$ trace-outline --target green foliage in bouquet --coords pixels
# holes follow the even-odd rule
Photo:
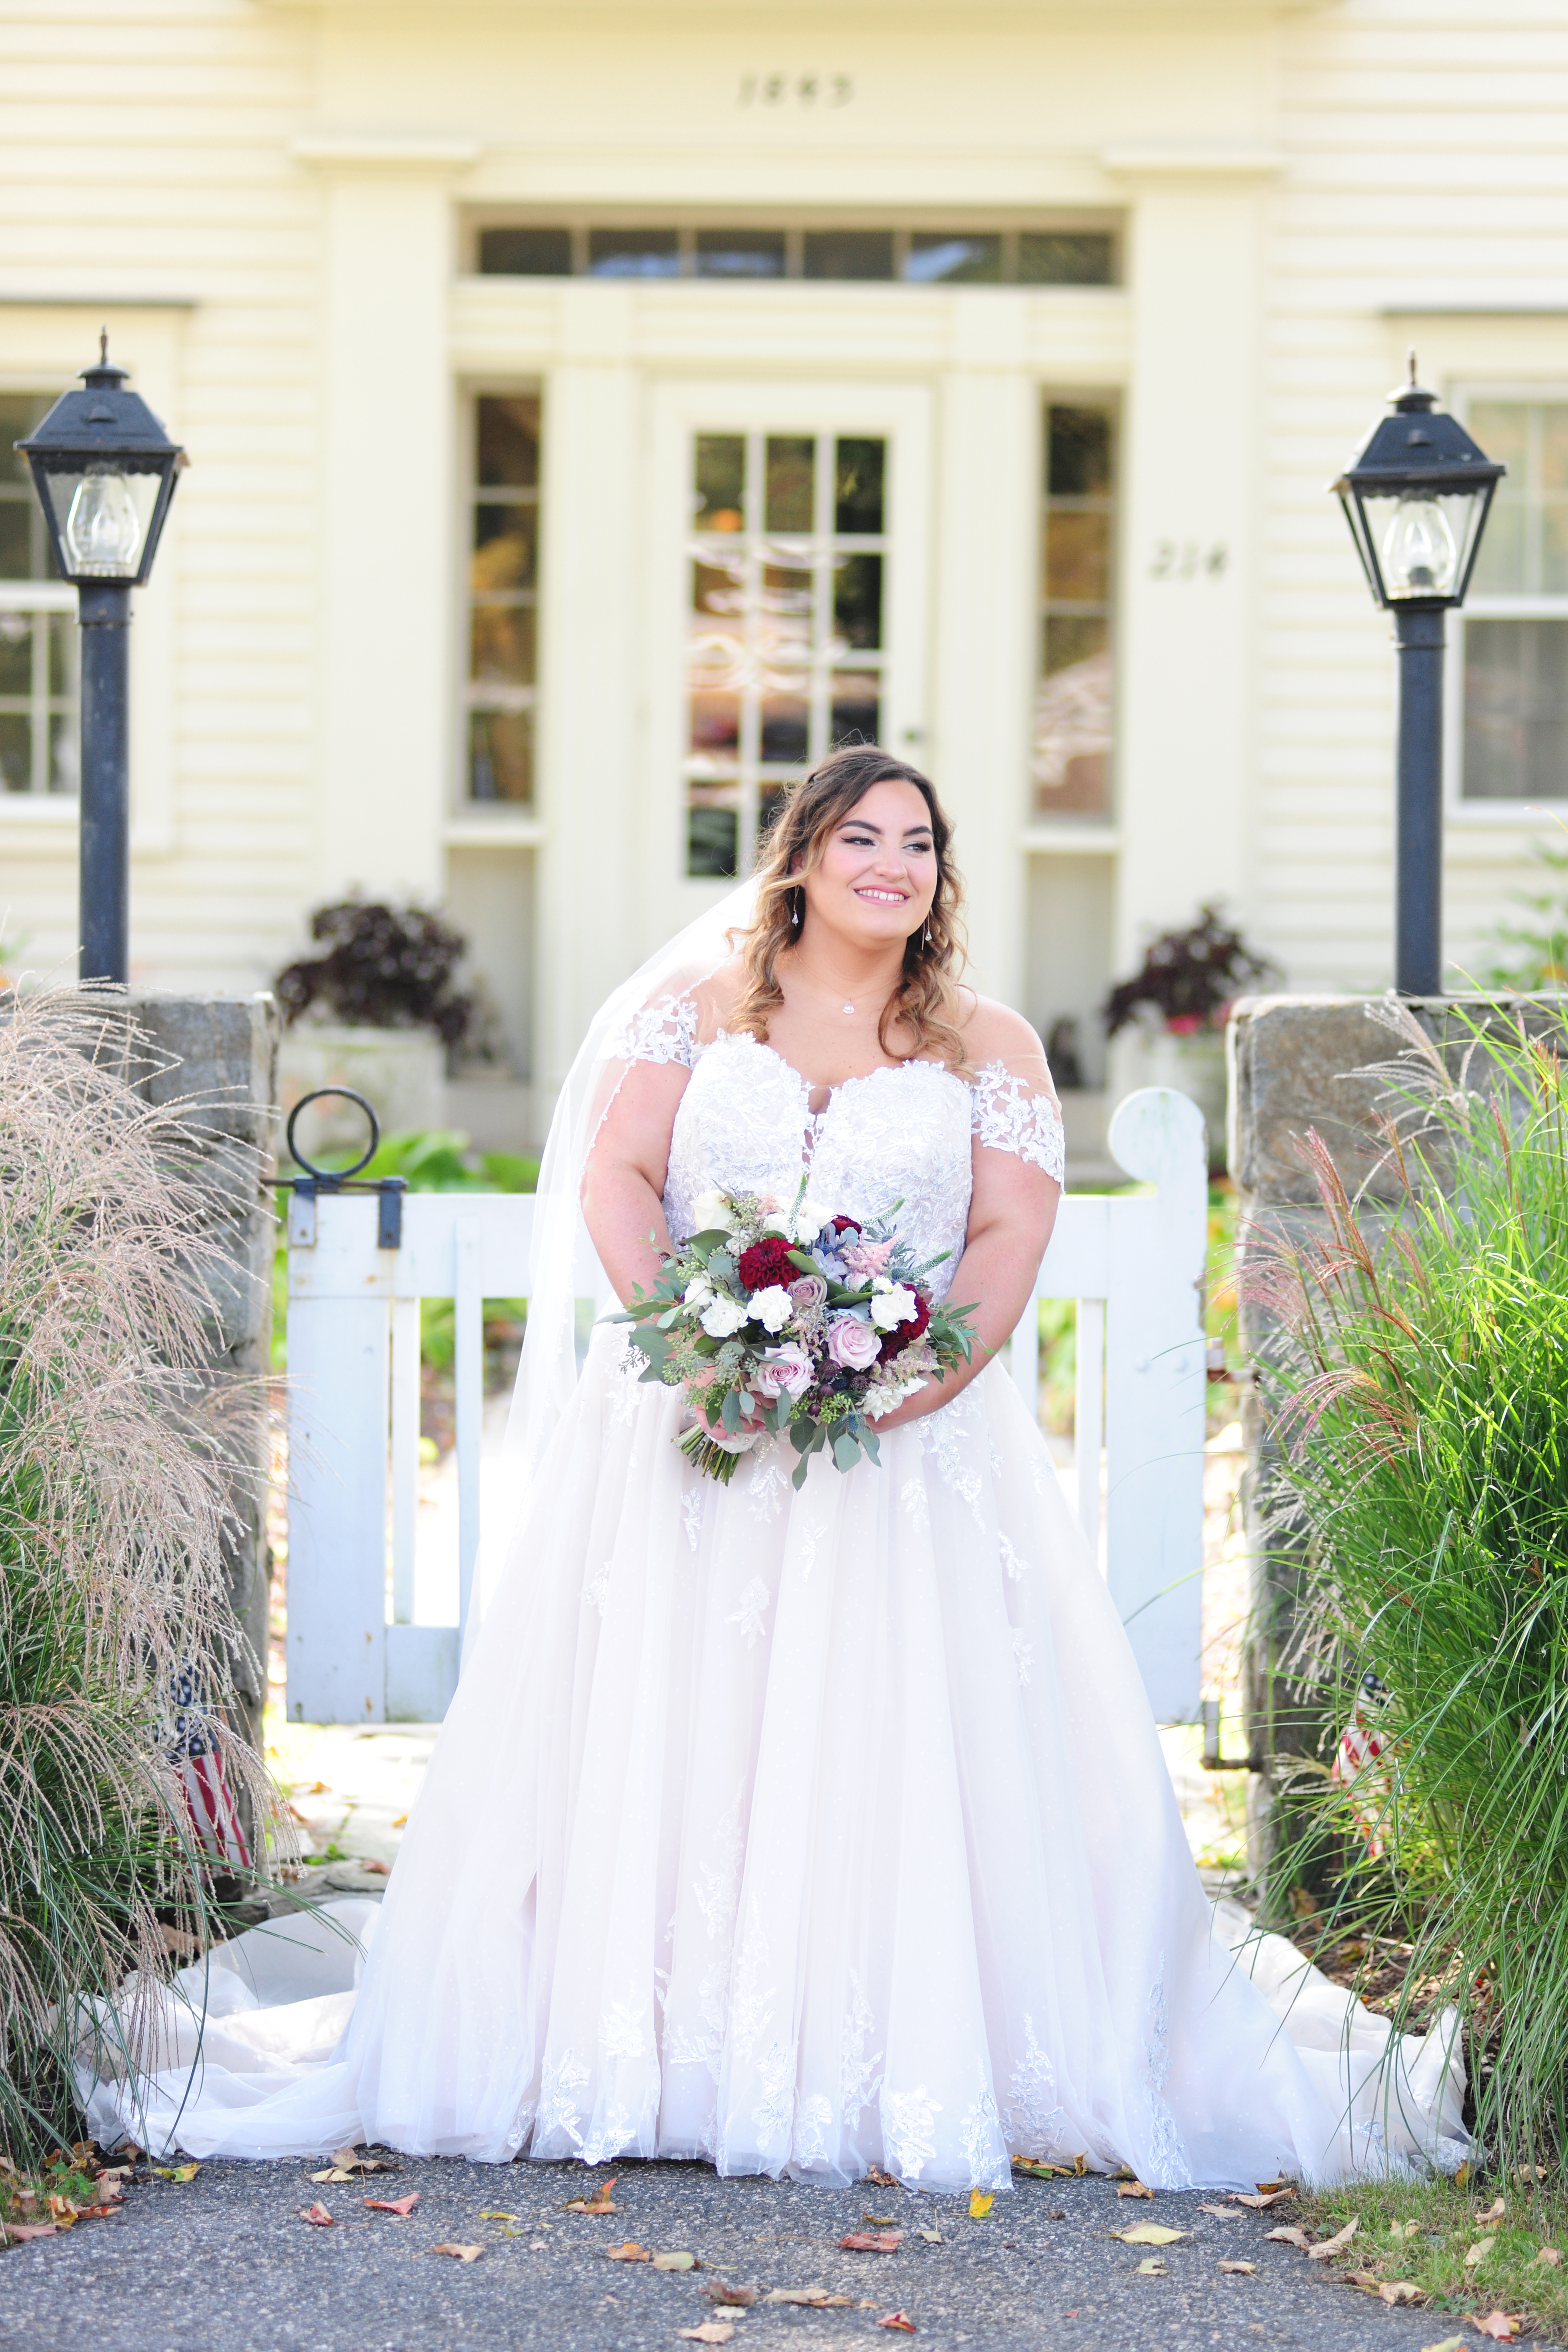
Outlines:
[[[1403,1007],[1388,1011],[1403,1050],[1381,1068],[1389,1087],[1384,1169],[1394,1181],[1391,1207],[1350,1197],[1321,1139],[1305,1139],[1330,1230],[1321,1242],[1254,1233],[1243,1255],[1243,1294],[1273,1322],[1257,1367],[1262,1399],[1310,1546],[1308,1602],[1290,1670],[1363,1736],[1360,1769],[1345,1747],[1297,1784],[1343,1858],[1328,1931],[1377,1937],[1368,1954],[1406,1959],[1399,2022],[1418,2027],[1437,2000],[1457,2000],[1468,2021],[1479,2135],[1510,2164],[1568,2154],[1568,1127],[1559,1051],[1500,1006],[1447,1056]]]

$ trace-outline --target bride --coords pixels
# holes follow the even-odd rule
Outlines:
[[[653,961],[600,1014],[561,1098],[542,1178],[539,1257],[515,1425],[526,1498],[472,1605],[466,1666],[384,1901],[240,1936],[152,2002],[159,2045],[122,2078],[83,2083],[92,2128],[203,2157],[315,2154],[352,2141],[487,2159],[706,2156],[721,2169],[850,2182],[874,2166],[939,2189],[1005,2187],[1014,2154],[1133,2170],[1152,2187],[1222,2186],[1460,2160],[1463,2075],[1455,2022],[1403,2043],[1230,1905],[1216,1918],[1199,1886],[1131,1651],[1034,1425],[995,1358],[1031,1297],[1064,1177],[1061,1122],[1037,1037],[1020,1017],[959,985],[959,884],[937,795],[921,774],[872,748],[833,755],[789,796],[754,886]],[[705,1478],[679,1452],[683,1392],[644,1382],[624,1325],[602,1320],[575,1374],[572,1263],[579,1206],[615,1289],[647,1286],[710,1187],[793,1198],[804,1169],[822,1206],[865,1221],[892,1213],[921,1259],[949,1250],[933,1286],[977,1307],[974,1358],[882,1422],[880,1459],[841,1474],[821,1454],[795,1491],[793,1451],[759,1432],[730,1485]]]

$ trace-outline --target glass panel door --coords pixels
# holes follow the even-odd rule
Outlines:
[[[673,666],[658,698],[675,725],[681,871],[691,881],[731,879],[750,871],[784,789],[835,747],[879,742],[902,757],[919,756],[923,739],[915,646],[922,607],[923,470],[909,445],[914,416],[923,424],[923,393],[893,395],[910,415],[863,414],[863,401],[758,391],[737,402],[734,420],[688,414],[664,446],[680,469],[680,638],[661,637]]]
[[[749,869],[784,785],[841,743],[882,741],[883,586],[887,551],[886,436],[698,433],[691,437],[687,786],[687,869],[689,876],[731,877]]]

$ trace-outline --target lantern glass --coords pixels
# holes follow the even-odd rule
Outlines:
[[[89,469],[51,471],[42,474],[55,534],[68,576],[74,580],[137,580],[141,572],[163,484],[163,473],[94,467]]]
[[[1373,551],[1384,599],[1390,604],[1415,601],[1457,602],[1464,591],[1489,499],[1489,486],[1471,491],[1439,494],[1425,488],[1411,488],[1395,495],[1361,494],[1367,543]]]

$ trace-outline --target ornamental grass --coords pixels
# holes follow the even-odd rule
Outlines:
[[[1477,2131],[1491,2158],[1506,2166],[1558,2161],[1568,2144],[1568,1138],[1562,1064],[1554,1043],[1529,1033],[1524,1009],[1498,1004],[1445,1052],[1404,1007],[1380,1011],[1399,1048],[1375,1073],[1384,1082],[1383,1156],[1372,1182],[1352,1199],[1320,1136],[1303,1139],[1326,1219],[1319,1235],[1254,1232],[1243,1246],[1243,1293],[1269,1327],[1257,1361],[1259,1402],[1279,1448],[1286,1499],[1277,1537],[1306,1547],[1305,1596],[1288,1666],[1348,1740],[1299,1774],[1289,1796],[1338,1858],[1322,1942],[1359,1936],[1368,1966],[1401,1962],[1389,2009],[1402,2026],[1419,2031],[1438,2001],[1455,2000],[1466,2016]]]
[[[72,2139],[72,2065],[122,2072],[155,2055],[140,2042],[146,2002],[94,2007],[132,1971],[150,1989],[216,1933],[213,1853],[195,1828],[178,1752],[175,1708],[200,1726],[254,1853],[287,1832],[260,1763],[229,1725],[235,1628],[226,1603],[222,1547],[234,1475],[224,1442],[226,1421],[253,1405],[206,1370],[205,1284],[223,1197],[200,1178],[202,1144],[184,1104],[155,1106],[135,1084],[169,1069],[122,1008],[51,993],[0,998],[0,2147],[19,2161]]]

